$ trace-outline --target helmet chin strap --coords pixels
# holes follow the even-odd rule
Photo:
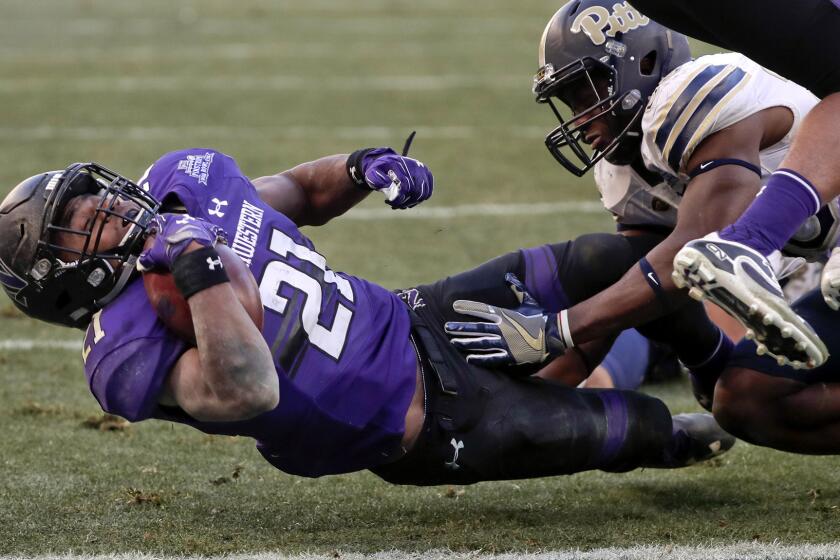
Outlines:
[[[136,268],[137,255],[131,255],[122,263],[122,268],[116,281],[112,289],[104,296],[94,302],[95,306],[101,309],[115,298],[120,293],[131,278]],[[117,246],[120,248],[124,247],[127,243],[133,239],[133,235],[139,227],[137,223],[133,223]],[[136,219],[147,223],[155,214],[142,208]],[[105,259],[105,264],[113,270],[113,266]]]
[[[137,256],[132,255],[122,264],[122,269],[114,286],[106,295],[94,302],[95,306],[100,309],[102,308],[114,299],[122,290],[128,282],[135,270]],[[110,263],[105,262],[110,266]]]
[[[639,106],[641,98],[637,97],[635,103],[628,106],[631,108],[635,107],[636,111],[630,118],[628,122],[616,137],[615,143],[607,149],[604,158],[611,163],[618,165],[624,165],[629,163],[637,157],[638,153],[638,149],[637,144],[640,140],[640,132],[632,129],[641,119],[644,107]],[[632,142],[632,146],[628,146],[628,141]],[[638,95],[638,90],[631,90],[636,92]],[[624,99],[620,104],[624,105]]]

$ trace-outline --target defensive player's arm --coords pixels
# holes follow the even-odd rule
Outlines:
[[[750,203],[760,188],[760,179],[757,174],[741,166],[725,165],[699,175],[689,183],[679,207],[677,225],[669,236],[647,254],[646,259],[651,266],[671,307],[682,305],[687,296],[676,288],[671,279],[674,256],[686,243],[732,223]],[[572,340],[577,344],[598,338],[654,319],[664,314],[666,310],[649,284],[645,274],[637,263],[615,285],[567,310]],[[786,134],[793,122],[789,109],[776,107],[764,110],[710,136],[698,146],[687,165],[689,170],[706,161],[724,158],[739,159],[759,166],[759,150],[776,143]]]
[[[179,359],[169,374],[160,404],[179,407],[196,420],[205,421],[236,421],[248,419],[275,408],[279,401],[279,383],[270,351],[258,329],[237,297],[230,283],[225,282],[195,293],[187,300],[192,316],[197,346],[186,351]],[[199,248],[194,242],[185,252]]]
[[[351,181],[347,173],[346,166],[348,155],[344,154],[324,157],[314,161],[300,164],[289,170],[274,175],[257,178],[253,182],[262,200],[300,226],[309,225],[323,225],[331,219],[344,213],[364,199],[372,190],[358,186]]]

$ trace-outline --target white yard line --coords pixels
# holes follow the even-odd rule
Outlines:
[[[338,220],[361,220],[406,219],[451,219],[465,217],[507,216],[566,215],[573,213],[595,214],[607,212],[599,201],[566,201],[564,202],[547,202],[520,204],[480,204],[460,205],[444,207],[426,206],[421,206],[405,211],[396,211],[389,208],[357,208],[352,210]]]
[[[42,350],[61,350],[77,352],[81,352],[82,348],[82,340],[54,340],[32,339],[0,339],[0,351],[19,351]]]
[[[727,560],[731,559],[746,560],[810,560],[840,558],[840,543],[788,545],[784,544],[751,542],[716,546],[681,546],[665,545],[605,548],[588,551],[549,551],[536,553],[489,554],[477,552],[464,552],[456,553],[444,550],[417,552],[390,551],[371,554],[347,553],[339,551],[328,554],[313,554],[285,555],[281,553],[237,554],[217,557],[209,556],[167,556],[138,553],[127,553],[100,555],[59,555],[15,556],[9,558],[41,560],[254,560],[333,560],[337,558],[344,560],[654,560]]]
[[[12,78],[0,80],[0,93],[9,94],[46,92],[58,88],[62,93],[123,92],[143,93],[160,92],[231,91],[235,92],[272,91],[292,91],[367,92],[446,91],[476,88],[484,88],[527,91],[530,82],[528,76],[495,76],[454,74],[450,75],[405,75],[361,77],[353,76],[329,77],[318,78],[309,76],[224,76],[206,77],[172,76],[60,78]]]
[[[45,126],[18,127],[0,126],[0,139],[14,142],[54,140],[101,141],[109,140],[130,141],[151,141],[170,140],[175,137],[185,137],[212,136],[227,139],[251,140],[258,139],[291,140],[321,140],[328,138],[343,140],[392,140],[398,137],[401,142],[410,131],[410,127],[378,126],[285,126],[281,125],[263,126],[113,126]],[[468,140],[485,137],[489,134],[499,134],[509,138],[542,140],[548,128],[537,126],[486,126],[452,125],[448,126],[421,126],[415,128],[420,138],[433,140]]]

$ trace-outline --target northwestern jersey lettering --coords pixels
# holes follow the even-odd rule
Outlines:
[[[89,386],[103,409],[133,421],[155,418],[179,421],[211,434],[234,434],[254,437],[262,454],[276,467],[296,475],[316,476],[361,470],[386,462],[399,451],[406,413],[415,387],[416,357],[410,342],[409,310],[395,294],[362,279],[330,269],[308,238],[285,216],[263,203],[249,179],[243,175],[231,157],[213,150],[193,149],[164,154],[147,172],[139,183],[154,196],[169,203],[174,196],[190,215],[207,220],[225,229],[231,247],[249,266],[258,283],[265,312],[264,338],[272,352],[280,384],[280,403],[275,410],[244,422],[198,422],[179,410],[157,405],[166,375],[186,348],[157,318],[146,297],[141,277],[133,280],[121,295],[96,316],[86,333],[84,356]]]

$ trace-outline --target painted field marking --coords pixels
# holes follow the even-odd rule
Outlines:
[[[575,550],[522,553],[491,554],[475,552],[454,552],[446,550],[437,550],[417,552],[390,551],[368,554],[340,552],[341,560],[648,560],[652,559],[667,560],[728,560],[732,559],[747,560],[810,560],[840,558],[840,543],[791,545],[776,543],[745,542],[716,546],[691,546],[657,545],[603,548],[586,551]],[[337,557],[337,553],[323,554],[309,553],[290,555],[274,552],[247,554],[233,554],[221,556],[199,556],[153,555],[136,552],[91,555],[79,554],[54,554],[25,556],[32,560],[331,560]]]

